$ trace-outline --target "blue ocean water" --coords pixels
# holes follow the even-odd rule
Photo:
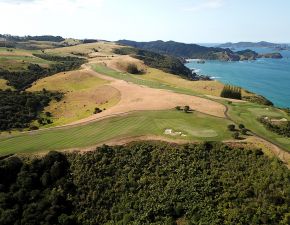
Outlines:
[[[185,65],[191,69],[195,69],[198,74],[207,75],[223,82],[223,83],[235,85],[242,87],[248,90],[264,96],[273,102],[277,107],[290,107],[290,51],[283,50],[285,51],[280,51],[284,58],[282,59],[259,59],[255,61],[230,62],[208,61],[204,64],[199,64],[193,61]],[[251,48],[255,51],[261,53],[278,52],[276,50],[265,48]],[[235,51],[241,50],[243,49],[235,49]]]

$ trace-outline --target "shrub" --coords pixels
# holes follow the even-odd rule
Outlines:
[[[239,135],[240,137],[239,132],[234,132],[232,135],[233,138],[235,139],[239,139]]]
[[[97,114],[102,112],[102,110],[100,108],[96,107],[94,111],[94,114]]]
[[[137,68],[136,64],[131,63],[129,64],[128,65],[126,71],[131,74],[138,74],[141,72],[138,70],[138,66]]]
[[[248,131],[246,128],[242,128],[241,130],[241,134],[246,135]]]
[[[190,111],[190,107],[188,106],[184,106],[184,112],[187,113]]]
[[[180,106],[176,106],[175,109],[179,111],[181,110],[181,107]]]
[[[242,129],[246,127],[242,124],[239,124],[239,129],[243,130]]]
[[[228,124],[228,130],[231,131],[235,131],[235,125],[234,124],[230,124],[229,126]]]

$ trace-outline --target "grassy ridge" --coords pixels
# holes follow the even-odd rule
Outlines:
[[[32,133],[22,134],[11,137],[2,137],[0,140],[0,154],[6,154],[19,152],[26,153],[51,150],[59,150],[63,149],[87,147],[106,141],[113,138],[118,138],[143,135],[156,135],[174,139],[179,138],[186,140],[213,140],[218,141],[230,138],[230,134],[227,130],[227,120],[209,116],[196,112],[187,114],[182,112],[172,111],[150,111],[148,112],[138,112],[125,116],[120,116],[81,126],[59,129],[45,130]],[[175,133],[179,131],[187,135],[186,137],[164,135],[165,129],[174,129]]]

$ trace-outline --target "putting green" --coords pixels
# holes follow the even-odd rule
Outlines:
[[[175,139],[180,139],[192,141],[219,141],[231,138],[231,133],[226,129],[229,122],[225,119],[209,116],[196,112],[187,114],[179,111],[169,110],[171,111],[145,111],[132,113],[128,115],[115,117],[92,123],[80,126],[37,131],[29,133],[7,136],[0,136],[0,154],[19,153],[27,153],[43,151],[68,149],[89,147],[112,139],[148,135],[152,135]],[[181,132],[188,136],[183,136],[179,135],[175,136],[165,135],[164,132],[167,129],[172,129],[176,132]]]

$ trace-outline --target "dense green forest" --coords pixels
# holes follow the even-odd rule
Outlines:
[[[229,85],[225,85],[220,95],[221,97],[235,99],[242,99],[241,88],[239,87]]]
[[[40,114],[44,107],[48,105],[51,100],[55,100],[59,101],[62,98],[63,94],[58,92],[53,93],[48,91],[38,92],[30,93],[32,92],[23,92],[7,90],[0,90],[0,131],[13,129],[20,128],[28,128],[33,120],[40,119]]]
[[[33,40],[34,41],[44,41],[57,42],[61,42],[65,40],[65,39],[60,36],[45,35],[39,36],[22,36],[24,37],[19,36],[7,35],[0,34],[0,38],[3,38],[8,41],[17,42],[21,42]]]
[[[177,58],[170,56],[163,55],[156,53],[148,51],[135,48],[128,47],[124,47],[124,48],[115,49],[115,53],[117,54],[126,55],[130,55],[133,57],[141,60],[144,61],[145,65],[162,70],[162,71],[170,73],[177,75],[181,75],[183,77],[192,80],[196,80],[200,78],[188,68]]]
[[[0,225],[6,225],[10,224],[37,225],[48,224],[87,225],[104,224],[109,225],[122,224],[211,224],[262,224],[285,225],[290,223],[290,172],[280,161],[266,157],[261,150],[252,150],[240,148],[232,148],[220,143],[206,143],[195,145],[188,144],[179,146],[172,144],[153,142],[140,142],[122,146],[111,147],[107,146],[99,147],[96,151],[83,154],[71,153],[65,155],[55,152],[51,152],[43,158],[35,159],[20,159],[13,156],[0,161]]]
[[[63,56],[58,56],[42,54],[35,54],[35,56],[43,59],[56,62],[57,63],[53,64],[48,68],[44,68],[36,64],[30,64],[26,70],[22,71],[11,71],[0,69],[0,78],[3,78],[7,80],[9,85],[14,87],[19,90],[24,90],[30,87],[32,83],[39,79],[56,74],[57,73],[77,69],[87,61],[83,58],[67,56],[61,57]]]

